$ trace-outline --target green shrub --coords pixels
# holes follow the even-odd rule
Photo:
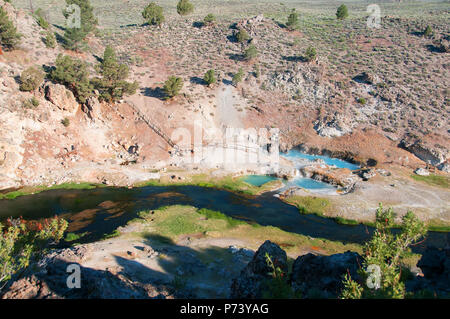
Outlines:
[[[366,103],[367,102],[365,98],[358,98],[357,101],[359,104],[365,105]]]
[[[341,294],[341,298],[348,299],[371,298],[383,299],[388,298],[405,298],[406,295],[404,281],[406,277],[402,275],[402,261],[409,253],[408,247],[422,239],[426,234],[426,227],[411,211],[402,217],[401,231],[397,235],[392,234],[391,230],[394,226],[395,213],[391,208],[386,210],[380,205],[376,212],[375,231],[371,240],[365,245],[362,266],[359,272],[363,279],[361,284],[351,279],[350,274],[345,274],[343,282],[344,288]]]
[[[258,53],[257,49],[254,45],[250,45],[244,52],[244,59],[248,61],[253,59],[257,57]]]
[[[216,83],[215,72],[213,69],[211,69],[207,71],[204,76],[204,81],[209,85]]]
[[[210,25],[215,23],[216,19],[216,18],[213,14],[209,13],[211,14],[206,15],[203,21],[205,25]]]
[[[0,6],[0,43],[6,48],[10,49],[14,49],[18,44],[21,37],[13,23],[9,18],[5,10]]]
[[[344,4],[343,4],[338,7],[336,14],[337,19],[342,20],[348,17],[348,9],[346,5]]]
[[[47,251],[49,245],[53,243],[57,243],[62,237],[68,225],[67,220],[56,218],[40,222],[26,222],[21,219],[8,219],[5,224],[0,223],[0,291],[13,276],[28,267],[31,262],[39,260]]]
[[[163,9],[162,7],[157,5],[156,3],[152,2],[146,7],[142,13],[143,18],[145,19],[148,24],[152,25],[156,25],[160,26],[165,20],[165,18],[163,14]]]
[[[241,43],[249,40],[250,38],[250,37],[245,29],[240,29],[236,35],[236,37],[237,41]]]
[[[122,98],[125,95],[131,95],[135,93],[138,87],[137,81],[132,83],[125,80],[128,77],[129,69],[127,65],[119,63],[115,52],[113,48],[108,45],[105,49],[102,62],[97,67],[97,71],[103,77],[99,78],[96,78],[91,81],[94,86],[100,93],[100,98],[105,101],[112,102]]]
[[[262,283],[263,291],[263,299],[288,299],[295,298],[300,296],[295,294],[288,280],[288,274],[283,271],[276,263],[276,261],[273,261],[270,255],[266,252],[265,256],[267,265],[272,269],[270,273],[271,278],[266,280]]]
[[[431,37],[433,34],[434,33],[430,25],[427,25],[427,26],[423,32],[423,35],[426,37]]]
[[[182,16],[187,15],[193,12],[194,11],[194,7],[192,3],[189,2],[189,0],[180,0],[177,5],[177,13]]]
[[[232,80],[232,84],[235,86],[242,81],[244,76],[244,72],[242,68],[239,68],[238,72],[233,76]]]
[[[63,124],[63,126],[68,127],[70,125],[70,121],[67,117],[61,120],[61,124]]]
[[[171,98],[179,94],[183,86],[183,82],[182,78],[173,76],[172,77],[171,75],[165,83],[163,89],[166,95],[170,98]]]
[[[298,18],[298,13],[294,11],[296,10],[294,8],[291,13],[288,17],[288,21],[287,21],[286,25],[289,30],[293,30],[297,28],[298,28],[299,19]]]
[[[39,7],[34,13],[34,18],[35,18],[38,25],[44,29],[48,30],[50,26],[49,24],[44,17],[41,9]]]
[[[80,7],[81,27],[66,28],[64,35],[63,46],[68,49],[73,50],[80,50],[84,45],[84,41],[87,35],[91,32],[95,30],[98,21],[93,12],[93,8],[88,0],[66,0],[67,6],[76,5]],[[64,17],[67,19],[71,16],[72,12],[65,10],[63,12]]]
[[[35,67],[30,67],[25,70],[22,73],[20,77],[20,85],[19,87],[21,91],[32,91],[39,87],[42,82],[43,82],[44,78],[44,72],[39,69]]]
[[[74,58],[60,54],[57,58],[55,64],[55,68],[51,70],[49,77],[56,82],[64,85],[73,92],[78,101],[84,104],[88,98],[93,95],[93,87],[89,79],[88,67],[87,63],[76,58]]]
[[[55,48],[57,43],[56,40],[56,38],[54,33],[50,31],[49,30],[46,34],[46,37],[44,38],[44,42],[47,48]]]
[[[113,233],[108,234],[104,234],[102,238],[103,240],[118,237],[121,235],[120,231],[117,229],[112,232]]]
[[[65,238],[63,239],[67,242],[71,242],[76,241],[80,239],[89,233],[86,232],[79,234],[74,233],[70,232],[71,233],[67,233]]]
[[[36,107],[40,104],[38,99],[35,97],[33,97],[23,102],[23,108],[28,109],[32,109]]]
[[[316,59],[317,55],[316,49],[315,48],[310,46],[306,49],[304,57],[306,61],[310,62]]]

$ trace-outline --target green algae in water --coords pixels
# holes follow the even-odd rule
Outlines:
[[[277,178],[275,177],[264,175],[250,175],[245,177],[241,180],[251,185],[258,187],[262,186],[262,185],[274,180],[277,180]]]

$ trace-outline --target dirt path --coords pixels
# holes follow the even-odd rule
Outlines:
[[[236,97],[238,93],[236,91],[233,86],[229,85],[219,87],[217,98],[217,117],[216,117],[218,125],[223,128],[227,127],[238,128],[243,128],[244,126],[242,122],[241,114],[236,108],[240,101]]]

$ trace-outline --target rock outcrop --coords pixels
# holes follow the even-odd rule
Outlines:
[[[72,115],[76,113],[79,105],[74,96],[72,92],[68,90],[62,84],[47,83],[44,88],[45,98],[61,110],[66,111],[72,114]]]
[[[314,123],[314,128],[319,135],[323,137],[338,137],[352,132],[352,128],[348,121],[346,117],[341,114],[335,114],[331,117],[326,117],[322,119],[318,120]]]
[[[400,146],[412,153],[420,159],[426,163],[437,167],[441,169],[443,165],[450,157],[450,151],[445,147],[434,142],[428,142],[424,140],[418,139],[406,138],[401,141]]]
[[[286,273],[288,268],[287,263],[287,257],[286,252],[282,250],[279,246],[267,240],[257,251],[250,262],[242,271],[239,277],[233,280],[231,287],[231,298],[246,298],[257,299],[263,297],[264,290],[264,286],[268,279],[271,279],[270,274],[272,270],[268,265],[266,258],[266,254],[268,254],[276,267],[280,267]]]
[[[291,282],[292,286],[295,291],[300,291],[303,297],[317,297],[318,292],[323,298],[334,298],[338,297],[343,287],[342,285],[343,275],[348,273],[356,281],[359,277],[357,273],[361,256],[357,253],[349,251],[341,254],[336,254],[328,256],[317,256],[310,253],[299,257],[294,261],[291,277]]]
[[[423,276],[418,276],[405,284],[408,291],[425,291],[432,294],[433,296],[437,295],[446,297],[450,296],[450,247],[439,249],[435,247],[428,247],[423,254],[417,265],[421,269]]]
[[[0,297],[4,299],[67,299],[138,299],[155,298],[159,299],[169,297],[169,292],[163,287],[159,287],[149,284],[144,284],[131,281],[119,272],[99,270],[84,267],[78,264],[82,259],[85,252],[82,246],[72,248],[56,252],[44,258],[41,262],[39,271],[26,275],[22,278],[12,283],[12,285],[3,290],[6,292]],[[68,276],[74,271],[68,271],[68,265],[74,265],[79,267],[80,271],[80,287],[68,287]]]
[[[85,104],[82,105],[82,111],[86,113],[88,117],[92,120],[94,120],[100,116],[100,110],[101,106],[97,98],[92,96],[87,99]]]

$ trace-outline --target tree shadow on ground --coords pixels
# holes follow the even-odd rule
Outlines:
[[[306,57],[300,56],[282,56],[282,59],[289,62],[306,62],[308,61],[304,58]]]
[[[430,45],[426,45],[427,50],[433,53],[444,53],[445,51],[441,48],[440,47],[433,44],[428,44]]]
[[[244,55],[240,54],[237,54],[227,53],[228,58],[232,60],[238,62],[246,60],[244,59]]]
[[[201,29],[204,25],[204,23],[199,21],[196,21],[192,23],[192,25],[194,28],[198,28]]]
[[[156,234],[149,234],[144,237],[143,244],[152,248],[137,245],[133,248],[142,251],[153,249],[156,253],[152,256],[150,252],[148,256],[159,266],[150,268],[131,255],[112,255],[117,265],[110,270],[101,270],[85,267],[76,262],[55,258],[46,262],[45,271],[38,271],[29,269],[21,276],[31,285],[41,285],[47,289],[42,296],[40,289],[33,290],[26,294],[26,298],[45,298],[49,293],[61,297],[71,299],[128,299],[163,298],[168,294],[178,298],[228,298],[232,281],[251,260],[252,256],[237,254],[228,248],[216,246],[193,249],[187,245],[178,245],[170,238]],[[67,267],[72,266],[79,267],[81,284],[79,288],[70,288],[67,283],[73,281],[68,279],[74,272]],[[20,287],[14,287],[9,291],[14,282],[10,282],[5,288],[2,293],[10,291],[12,295],[20,293]],[[191,241],[187,235],[183,240]],[[32,276],[38,279],[37,284]],[[137,258],[147,258],[141,255]]]
[[[161,100],[166,100],[167,95],[161,87],[151,88],[147,87],[141,89],[141,94],[142,94],[147,97],[151,97],[160,99]]]
[[[118,265],[122,267],[120,274],[128,278],[141,284],[148,284],[167,285],[173,287],[180,296],[201,298],[206,297],[228,297],[228,290],[231,286],[232,279],[238,276],[240,272],[247,264],[251,258],[245,259],[239,259],[227,248],[215,246],[193,249],[188,246],[177,245],[173,240],[167,237],[155,234],[149,234],[144,237],[144,244],[149,246],[159,253],[156,259],[158,265],[162,271],[151,269],[137,261],[119,256],[114,257]],[[189,236],[185,240],[190,241]]]
[[[222,83],[226,85],[232,85],[232,81],[227,79],[222,79]]]
[[[206,85],[206,82],[201,78],[196,76],[192,76],[191,78],[190,76],[190,81],[192,84],[205,85]]]

